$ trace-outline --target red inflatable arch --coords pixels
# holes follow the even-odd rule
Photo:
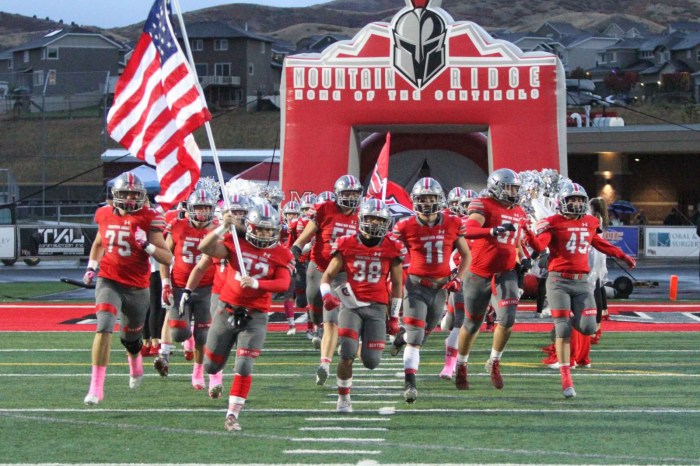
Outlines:
[[[566,175],[565,84],[563,67],[555,55],[542,52],[525,53],[511,43],[495,39],[473,22],[456,22],[441,7],[441,0],[405,0],[406,6],[396,14],[390,23],[370,23],[351,40],[335,43],[322,53],[288,56],[285,61],[281,86],[282,105],[282,189],[295,198],[300,192],[328,190],[339,176],[349,173],[358,176],[370,170],[361,160],[360,135],[370,132],[433,133],[437,134],[481,132],[487,136],[487,158],[478,164],[493,169],[507,167],[517,170],[554,168]]]

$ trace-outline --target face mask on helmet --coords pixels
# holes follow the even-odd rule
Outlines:
[[[586,213],[588,205],[588,197],[586,191],[578,183],[567,183],[560,191],[557,200],[559,211],[564,214],[573,215],[582,215]]]
[[[283,210],[284,219],[285,223],[288,223],[300,216],[300,204],[295,201],[289,201],[284,205]]]
[[[357,178],[351,175],[343,175],[334,183],[334,190],[336,197],[335,203],[342,208],[354,209],[360,205],[363,189]]]
[[[132,213],[141,209],[145,203],[147,198],[146,190],[141,180],[134,174],[128,172],[123,174],[116,180],[112,189],[113,206],[127,213]]]
[[[469,205],[471,201],[479,197],[479,194],[472,190],[465,190],[460,198],[459,203],[461,215],[467,215]]]
[[[415,183],[411,193],[411,197],[413,205],[414,211],[419,214],[429,215],[434,214],[439,212],[445,202],[444,193],[440,184],[432,178],[427,177],[419,180]]]
[[[465,190],[460,187],[455,187],[448,193],[447,200],[448,207],[451,213],[455,215],[461,215],[461,210],[459,201],[461,197]]]
[[[246,230],[245,239],[255,247],[264,249],[273,247],[278,243],[280,235],[280,226],[279,215],[275,209],[267,203],[253,207],[248,213],[245,220]]]
[[[506,204],[517,204],[520,200],[520,189],[521,185],[520,176],[512,170],[505,168],[494,171],[489,177],[487,183],[487,188],[490,194],[496,199]]]
[[[383,238],[388,232],[392,222],[392,218],[390,210],[381,200],[375,199],[371,199],[366,201],[361,205],[358,217],[358,227],[361,233],[373,238]]]
[[[187,206],[188,215],[191,222],[195,222],[199,224],[208,224],[213,219],[216,202],[215,198],[209,194],[206,190],[198,189],[189,196]]]

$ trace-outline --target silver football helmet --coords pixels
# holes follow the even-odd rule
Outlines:
[[[325,202],[330,200],[335,202],[337,199],[337,197],[335,193],[331,191],[322,191],[317,197],[317,201],[315,202],[320,203]]]
[[[558,209],[562,214],[577,215],[582,215],[586,213],[588,206],[588,196],[584,188],[579,184],[571,182],[567,182],[562,186],[557,195],[557,205]]]
[[[290,201],[285,203],[282,210],[283,216],[283,221],[288,224],[292,220],[299,217],[301,215],[300,210],[300,206],[299,202],[295,201]],[[291,218],[287,216],[292,216]]]
[[[317,202],[317,196],[312,193],[306,193],[301,197],[300,202],[300,214],[303,216],[307,214],[308,210],[313,208]]]
[[[343,175],[334,183],[334,191],[336,195],[336,204],[341,207],[345,208],[354,209],[359,206],[362,199],[363,188],[358,179],[352,175]]]
[[[463,193],[459,200],[459,204],[462,215],[466,215],[469,205],[471,201],[480,197],[479,193],[473,190],[465,189],[467,190],[463,190]]]
[[[358,215],[358,227],[361,232],[370,237],[379,238],[386,236],[392,223],[392,215],[390,210],[385,203],[378,199],[369,199],[361,204]]]
[[[132,213],[141,209],[146,201],[147,197],[147,192],[143,183],[139,177],[130,172],[125,172],[118,177],[111,190],[113,199],[113,206],[122,210],[128,213]]]
[[[506,204],[517,204],[520,199],[520,192],[521,182],[520,175],[511,169],[503,168],[492,172],[487,181],[487,188],[492,197]]]
[[[457,215],[461,215],[460,203],[460,199],[466,190],[460,187],[455,187],[449,191],[447,198],[447,205],[451,213]]]
[[[252,206],[247,215],[245,220],[246,230],[245,237],[248,242],[254,246],[260,248],[271,248],[279,242],[281,226],[278,212],[268,203],[263,204]]]
[[[197,189],[188,197],[187,204],[187,210],[190,221],[199,223],[200,224],[208,224],[213,218],[217,200],[214,196],[204,189]]]
[[[415,183],[411,192],[411,199],[413,203],[413,208],[416,213],[428,215],[439,212],[445,200],[444,192],[439,182],[429,177],[425,177],[420,179]]]

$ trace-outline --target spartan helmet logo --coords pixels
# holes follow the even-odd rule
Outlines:
[[[440,4],[440,0],[406,0],[408,8],[396,19],[393,31],[394,45],[394,66],[411,82],[418,88],[423,87],[445,67],[445,49],[446,25],[444,20],[439,13],[428,8],[431,3]]]

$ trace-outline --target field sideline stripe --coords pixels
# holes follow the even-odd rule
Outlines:
[[[243,432],[237,432],[234,436],[229,432],[223,432],[219,430],[213,430],[158,427],[133,424],[93,421],[66,420],[66,419],[31,416],[12,415],[8,416],[17,420],[33,421],[44,424],[50,423],[72,425],[87,425],[121,431],[139,431],[150,432],[159,431],[165,433],[177,433],[191,435],[215,436],[224,438],[252,438],[277,442],[281,440],[294,441],[294,438],[267,434],[250,434]],[[427,450],[431,450],[443,452],[450,451],[456,453],[483,452],[495,454],[528,455],[537,457],[555,455],[570,458],[572,451],[514,449],[479,447],[472,447],[457,445],[440,445],[422,444],[415,442],[411,443],[385,442],[384,446],[402,449],[411,449],[419,452]],[[583,453],[579,452],[575,454],[578,458],[644,462],[657,463],[682,462],[696,462],[697,458],[656,457],[625,455],[612,455],[593,453]],[[278,413],[284,410],[270,410]],[[532,410],[539,413],[543,410]]]
[[[287,454],[322,454],[345,455],[378,455],[383,452],[380,450],[340,450],[338,449],[328,450],[300,449],[294,450],[283,450],[282,453]]]
[[[301,427],[297,430],[304,431],[387,431],[389,428],[381,427],[358,427],[336,426],[326,426],[324,427]]]
[[[591,349],[592,354],[617,353],[700,353],[700,349],[663,349],[653,350],[631,349]],[[71,353],[76,352],[92,352],[90,347],[76,349],[66,348],[50,348],[38,349],[16,348],[4,348],[0,349],[0,353],[46,352],[50,353],[67,352]],[[318,353],[318,351],[312,348],[308,349],[280,349],[274,348],[268,349],[266,348],[262,351],[266,354],[276,352],[281,352]],[[393,361],[388,357],[382,360],[382,367],[373,370],[389,370],[390,368],[383,367],[389,365],[402,365],[402,360],[398,359]],[[541,349],[508,349],[505,354],[537,353],[541,353]],[[445,349],[422,349],[420,353],[440,353],[444,354]],[[491,351],[483,348],[483,350],[474,350],[469,354],[488,353]],[[112,349],[110,353],[123,353],[124,349]],[[363,367],[359,367],[354,370],[371,371]],[[179,350],[175,350],[175,354],[178,354]]]
[[[660,408],[628,409],[590,409],[582,410],[577,407],[566,409],[557,408],[553,409],[501,408],[465,408],[459,409],[425,408],[396,409],[395,414],[468,413],[477,414],[500,413],[512,413],[529,414],[550,413],[559,414],[563,413],[585,415],[590,413],[601,414],[689,414],[693,415],[700,414],[700,408],[694,409]],[[156,413],[222,413],[222,408],[101,408],[86,407],[82,408],[0,408],[0,414],[6,415],[16,413],[80,413],[84,414],[99,413],[135,413],[139,414]],[[326,409],[246,408],[244,412],[257,413],[270,413],[297,414],[301,413],[316,414],[336,414],[334,410]],[[365,413],[377,415],[377,409],[369,408],[357,411],[357,414]],[[377,401],[376,404],[387,403],[384,401]],[[338,420],[337,418],[328,420]]]
[[[376,417],[372,418],[366,417],[357,417],[339,416],[334,417],[311,417],[305,418],[305,421],[312,422],[326,422],[349,421],[377,422],[386,422],[391,421],[391,417]]]
[[[667,377],[690,378],[700,378],[700,374],[688,374],[664,372],[657,373],[646,371],[630,371],[614,372],[611,370],[608,372],[587,372],[595,369],[582,369],[574,372],[575,378],[618,377],[626,378],[649,377],[653,377],[662,378]],[[47,373],[0,373],[0,377],[53,377],[57,378],[78,377],[90,377],[90,372],[79,374]],[[560,377],[559,373],[548,369],[549,372],[535,373],[511,373],[505,374],[509,377],[536,378],[541,377]],[[271,373],[256,373],[254,377],[279,377],[283,374]],[[434,379],[436,374],[425,373],[418,376],[418,380]],[[489,374],[481,373],[470,374],[470,377],[481,378],[485,378],[490,377]],[[191,377],[191,374],[184,374],[170,373],[168,378],[177,377]],[[129,375],[125,373],[121,374],[107,373],[106,377],[128,377]],[[147,378],[152,378],[161,379],[162,377],[155,373],[147,373],[143,375]],[[284,374],[284,377],[309,377],[308,374]],[[10,365],[20,367],[28,365],[26,364],[12,363],[14,364],[0,364],[2,366]],[[359,382],[379,382],[379,379],[367,379]],[[353,388],[359,389],[372,387],[360,385],[354,385]],[[396,382],[398,379],[386,379],[387,383]],[[88,368],[90,364],[81,364]],[[380,388],[389,388],[384,385]],[[127,362],[121,365],[126,366]],[[170,367],[175,366],[170,363]]]

